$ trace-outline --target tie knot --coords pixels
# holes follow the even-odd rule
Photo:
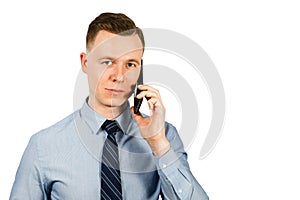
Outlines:
[[[111,135],[115,135],[117,131],[118,132],[120,130],[116,121],[114,120],[107,120],[102,124],[101,128],[107,132],[107,133]]]

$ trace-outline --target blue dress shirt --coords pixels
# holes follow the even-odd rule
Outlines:
[[[11,200],[19,199],[26,200],[58,199],[67,200],[100,200],[101,179],[99,167],[101,167],[102,148],[107,135],[106,131],[100,128],[106,119],[95,112],[85,102],[81,109],[77,111],[50,127],[39,132],[32,136],[24,153],[17,171],[10,197]],[[163,156],[159,158],[155,157],[146,141],[141,136],[137,124],[130,113],[129,104],[127,108],[116,120],[122,131],[117,133],[116,138],[119,148],[120,169],[121,173],[122,193],[124,200],[151,200],[158,199],[161,194],[164,199],[176,200],[174,199],[184,199],[207,200],[208,196],[194,177],[191,172],[187,160],[187,155],[184,150],[182,142],[175,127],[166,122],[166,135],[171,145],[171,149]]]

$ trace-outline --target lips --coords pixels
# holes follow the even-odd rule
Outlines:
[[[105,92],[106,91],[113,94],[120,94],[126,92],[124,90],[118,89],[105,88]]]

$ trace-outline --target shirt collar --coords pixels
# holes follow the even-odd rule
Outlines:
[[[128,134],[129,133],[129,129],[135,121],[133,118],[131,113],[130,110],[129,102],[126,103],[129,105],[127,105],[125,110],[115,119],[118,123],[124,134]]]
[[[100,128],[104,122],[105,122],[106,118],[96,112],[89,106],[87,102],[88,101],[88,97],[80,110],[81,117],[86,123],[92,131],[93,134],[98,134]],[[133,120],[135,122],[130,111],[129,102],[127,102],[127,105],[125,111],[124,111],[116,118],[115,119],[120,127],[124,134],[126,134],[130,132],[129,130],[132,125]]]

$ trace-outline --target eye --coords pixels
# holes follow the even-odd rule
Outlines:
[[[112,63],[112,61],[108,60],[106,60],[101,63],[102,64],[107,65],[111,65]]]
[[[133,68],[137,66],[135,63],[128,63],[127,66],[131,68]]]

